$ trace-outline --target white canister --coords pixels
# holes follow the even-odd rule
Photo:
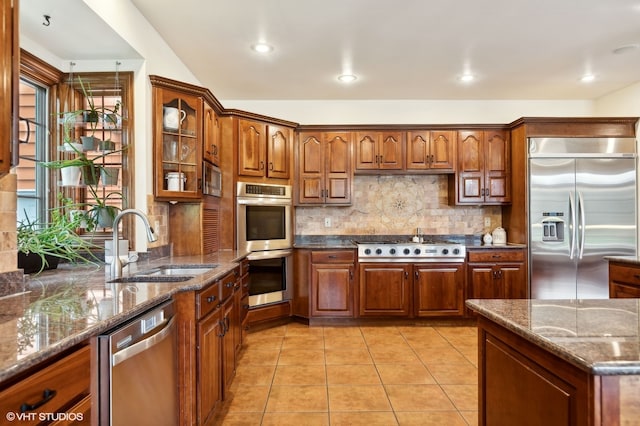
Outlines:
[[[167,191],[184,191],[184,186],[186,179],[184,173],[180,172],[170,172],[166,174],[165,178],[167,181]]]
[[[501,227],[497,227],[493,232],[492,234],[493,244],[496,245],[506,245],[507,241],[507,238],[505,229]]]

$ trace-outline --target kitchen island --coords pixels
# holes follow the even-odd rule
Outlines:
[[[640,299],[578,300],[467,300],[467,306],[478,314],[479,425],[623,425],[640,424],[640,398],[638,391],[640,384]]]

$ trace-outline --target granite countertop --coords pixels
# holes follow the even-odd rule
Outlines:
[[[640,299],[573,300],[489,299],[467,300],[467,306],[483,316],[583,370],[596,375],[621,375],[640,374]]]
[[[175,264],[211,265],[212,268],[188,281],[178,282],[111,283],[104,266],[74,265],[62,264],[55,270],[46,271],[34,277],[27,278],[26,291],[0,298],[0,383],[17,375],[61,352],[108,330],[170,298],[176,292],[198,290],[234,269],[245,255],[232,251],[222,251],[214,255],[169,257],[135,263],[124,268],[123,277],[164,265]]]

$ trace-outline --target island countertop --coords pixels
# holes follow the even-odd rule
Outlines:
[[[640,299],[573,300],[493,299],[467,300],[467,306],[482,316],[570,363],[582,370],[595,375],[640,375]]]
[[[108,330],[172,297],[175,293],[183,291],[198,291],[235,268],[244,255],[234,251],[228,251],[206,256],[193,256],[167,257],[151,261],[140,261],[125,268],[125,276],[168,264],[191,264],[212,266],[206,272],[184,282],[109,283],[110,279],[103,266],[83,266],[62,264],[58,268],[27,279],[26,291],[0,298],[0,383],[13,377],[37,365],[51,357],[92,337]]]

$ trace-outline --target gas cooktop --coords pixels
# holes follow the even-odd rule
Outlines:
[[[358,260],[361,262],[463,262],[466,254],[466,249],[464,245],[457,242],[428,240],[422,242],[400,241],[355,241],[358,248]]]

